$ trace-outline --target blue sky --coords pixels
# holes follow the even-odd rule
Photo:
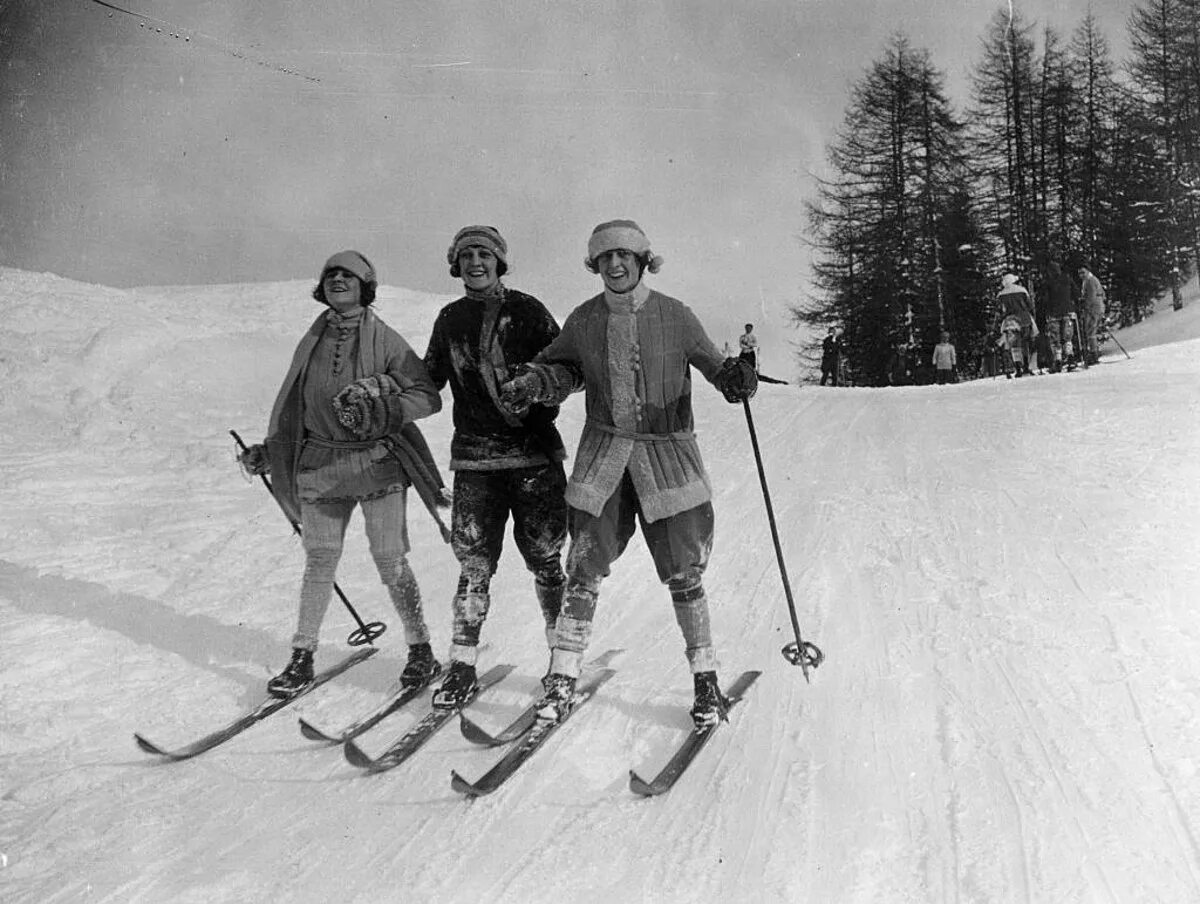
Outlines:
[[[243,282],[312,277],[331,251],[354,246],[373,258],[385,283],[450,294],[458,288],[445,269],[444,252],[456,228],[477,221],[498,226],[510,243],[511,283],[564,312],[599,288],[581,266],[588,232],[600,220],[627,216],[640,222],[666,263],[653,285],[694,305],[718,340],[734,338],[746,319],[785,342],[786,307],[808,289],[802,206],[845,109],[847,90],[899,31],[930,52],[960,100],[986,24],[1003,4],[944,0],[565,3],[542,0],[290,3],[279,0],[118,0],[113,4],[142,18],[87,0],[9,0],[0,4],[0,263],[114,286]],[[1070,32],[1089,8],[1083,1],[1021,3],[1025,17]],[[1118,54],[1123,53],[1128,0],[1094,0],[1091,6]]]

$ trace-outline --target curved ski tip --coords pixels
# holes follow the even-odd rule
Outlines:
[[[498,746],[497,739],[460,711],[460,731],[465,739],[475,744],[483,746]]]
[[[344,755],[347,761],[353,765],[364,769],[368,768],[372,765],[373,761],[353,740],[347,740],[343,746]]]
[[[141,750],[147,753],[160,756],[168,756],[168,752],[157,745],[151,742],[138,733],[134,733],[135,742]]]
[[[482,792],[474,785],[462,777],[456,770],[452,770],[452,776],[451,785],[453,790],[472,798],[480,796]]]
[[[306,721],[303,717],[299,717],[298,720],[300,730],[303,736],[311,740],[329,742],[336,740],[323,732]]]
[[[649,783],[644,780],[637,774],[635,770],[631,769],[629,775],[629,784],[630,790],[634,793],[644,797],[649,797],[656,796],[659,792]]]

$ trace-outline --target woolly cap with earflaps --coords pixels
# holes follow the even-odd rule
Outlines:
[[[626,219],[618,219],[602,223],[595,227],[589,239],[585,267],[591,272],[596,273],[595,259],[605,252],[621,249],[632,252],[645,262],[647,269],[652,273],[658,273],[663,263],[663,258],[652,254],[648,238],[636,222]]]
[[[460,229],[456,234],[447,252],[447,261],[450,267],[450,275],[456,278],[462,277],[458,262],[458,255],[467,247],[478,246],[489,250],[503,265],[501,275],[508,270],[506,241],[495,227],[483,225],[472,225]]]

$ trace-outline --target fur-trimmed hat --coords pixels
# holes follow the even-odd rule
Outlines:
[[[500,276],[504,275],[508,270],[506,241],[495,227],[483,225],[472,225],[460,229],[454,237],[447,253],[447,261],[450,267],[450,275],[457,278],[462,276],[458,264],[458,257],[463,249],[473,246],[483,247],[496,256],[501,266],[497,269]]]
[[[359,252],[352,250],[344,250],[333,255],[324,263],[317,283],[322,282],[327,272],[335,268],[340,268],[355,275],[366,286],[377,288],[377,279],[376,272],[372,264]]]
[[[618,219],[601,223],[595,227],[589,239],[585,266],[590,272],[597,273],[595,259],[605,252],[621,249],[634,253],[645,265],[651,273],[657,273],[663,264],[663,258],[655,255],[651,251],[649,239],[637,223],[627,219]]]

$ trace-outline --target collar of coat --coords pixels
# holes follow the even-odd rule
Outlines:
[[[331,307],[324,314],[326,323],[333,327],[343,329],[356,328],[365,318],[366,308],[361,306],[345,314]]]
[[[475,300],[481,301],[486,304],[500,302],[504,300],[506,288],[502,282],[498,280],[485,291],[478,291],[464,286],[465,293],[465,297]]]

